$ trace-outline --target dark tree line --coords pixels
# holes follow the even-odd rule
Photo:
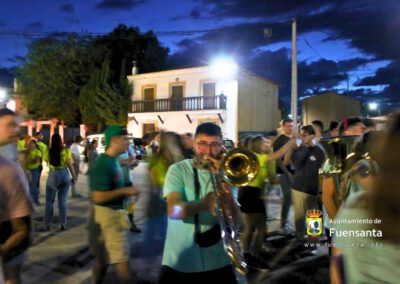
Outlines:
[[[76,125],[82,123],[100,126],[106,124],[119,124],[123,125],[127,123],[127,114],[131,106],[132,87],[126,76],[131,74],[132,61],[135,61],[141,73],[164,70],[169,50],[161,45],[156,36],[151,32],[143,33],[137,28],[120,25],[109,34],[102,36],[88,38],[73,34],[40,39],[34,42],[29,46],[28,53],[17,73],[18,88],[23,100],[34,119],[49,119],[55,117],[70,125]]]

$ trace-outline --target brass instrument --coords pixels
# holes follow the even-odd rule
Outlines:
[[[337,174],[341,175],[347,170],[348,166],[348,160],[351,156],[352,150],[352,146],[356,139],[360,136],[339,136],[337,137],[330,137],[324,138],[319,141],[323,147],[327,156],[327,160],[329,164],[330,168],[329,172],[324,174]]]
[[[234,219],[229,209],[221,199],[222,185],[222,180],[234,186],[242,186],[246,185],[255,178],[259,170],[259,165],[258,160],[255,154],[249,150],[242,148],[234,148],[225,153],[221,161],[217,174],[214,174],[212,169],[213,165],[208,162],[208,168],[210,172],[211,179],[214,191],[216,195],[217,209],[217,215],[221,231],[221,235],[224,245],[224,249],[230,258],[235,268],[237,277],[239,282],[244,282],[243,276],[248,272],[247,265],[242,254],[237,236]],[[242,281],[238,278],[242,277]]]
[[[259,163],[257,158],[255,154],[251,151],[245,148],[236,148],[230,150],[226,152],[221,161],[219,172],[223,179],[228,183],[235,186],[245,186],[251,181],[255,178],[258,173],[259,169]]]
[[[366,149],[358,149],[357,146],[363,137],[361,136],[343,136],[339,137],[325,138],[320,141],[324,148],[329,166],[329,171],[325,172],[321,168],[321,175],[333,175],[336,179],[338,188],[336,189],[337,193],[336,197],[337,199],[337,204],[339,205],[347,198],[350,182],[352,178],[355,174],[360,174],[365,175],[372,171],[375,172],[377,167],[372,159]],[[364,163],[360,161],[364,159]]]

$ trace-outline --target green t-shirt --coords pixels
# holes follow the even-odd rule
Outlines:
[[[69,149],[65,148],[63,148],[61,152],[60,163],[60,165],[59,166],[55,166],[50,164],[49,151],[47,151],[45,157],[44,155],[43,160],[47,162],[49,164],[49,168],[52,169],[63,169],[67,167],[68,163],[71,159],[71,153]]]
[[[190,273],[208,271],[221,268],[229,264],[230,260],[223,248],[223,244],[222,240],[212,246],[204,248],[199,247],[195,242],[194,237],[195,232],[194,217],[191,216],[182,220],[168,218],[168,223],[167,234],[164,249],[162,264],[170,267],[181,272]],[[195,201],[195,197],[194,176],[192,164],[193,159],[186,159],[170,166],[167,172],[164,188],[164,197],[173,192],[181,193],[183,202],[188,202]],[[198,169],[200,187],[199,200],[208,193],[213,191],[209,171]],[[207,211],[201,211],[199,214],[199,223],[201,232],[209,230],[218,222],[217,218],[213,216]]]
[[[253,187],[263,188],[264,184],[264,182],[268,174],[268,165],[266,161],[267,161],[268,156],[269,155],[265,154],[254,153],[257,157],[259,164],[259,171],[255,178],[247,185]]]
[[[396,244],[385,242],[379,237],[375,236],[368,237],[356,236],[342,235],[345,230],[349,235],[351,231],[365,231],[374,229],[374,224],[364,224],[365,220],[376,220],[370,214],[367,208],[368,205],[365,199],[367,192],[362,191],[349,196],[346,205],[340,210],[333,226],[337,233],[333,237],[333,243],[343,253],[344,272],[347,283],[399,283],[400,277],[400,270],[396,267],[400,261],[400,244]],[[382,232],[383,237],[386,232]],[[357,221],[362,220],[362,222]]]
[[[28,151],[27,156],[27,168],[28,170],[32,170],[37,168],[39,167],[41,163],[42,154],[39,149],[35,149],[31,151]]]
[[[167,162],[166,162],[164,158],[157,155],[153,155],[150,160],[149,163],[149,167],[152,172],[153,170],[153,177],[156,179],[152,182],[155,182],[157,187],[163,188],[164,187],[165,179],[168,168]]]
[[[42,155],[43,158],[48,150],[48,147],[47,146],[44,142],[40,141],[38,141],[37,144],[38,148]]]
[[[118,189],[124,187],[122,174],[121,169],[119,163],[116,158],[107,155],[103,153],[96,159],[89,171],[89,178],[90,190],[91,192],[98,191],[110,191]],[[114,209],[124,209],[123,204],[125,198],[122,197],[106,203],[100,205],[107,207]]]
[[[28,149],[26,149],[26,144],[25,139],[20,139],[19,141],[18,139],[17,145],[17,149],[19,153],[24,152]]]

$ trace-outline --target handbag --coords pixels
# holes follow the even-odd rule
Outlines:
[[[199,215],[198,213],[194,215],[195,231],[195,233],[194,238],[196,243],[201,247],[209,247],[217,243],[221,240],[221,231],[220,226],[219,224],[215,224],[212,228],[204,232],[200,232],[199,219]],[[200,185],[199,181],[197,168],[193,168],[194,173],[195,195],[195,199],[197,200],[199,199]]]

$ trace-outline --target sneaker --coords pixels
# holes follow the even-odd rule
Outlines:
[[[60,225],[59,230],[62,231],[66,230],[67,228],[67,226],[65,225]]]
[[[268,263],[261,259],[262,258],[253,257],[251,261],[248,264],[249,269],[251,269],[259,271],[267,271],[269,270],[269,266]]]
[[[44,232],[48,232],[50,229],[49,225],[47,225],[39,229],[39,231]]]
[[[136,233],[141,233],[142,232],[139,228],[135,226],[131,226],[130,231]]]
[[[245,259],[248,267],[251,270],[263,271],[267,271],[269,270],[269,266],[267,262],[266,262],[260,258],[252,256],[248,253],[245,253],[244,256]]]

